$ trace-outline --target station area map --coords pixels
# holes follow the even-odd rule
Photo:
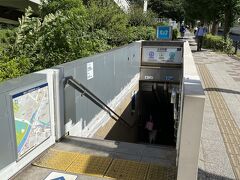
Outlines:
[[[51,125],[49,107],[48,84],[45,84],[38,86],[23,92],[16,94],[12,96],[15,125],[16,135],[17,146],[18,158],[22,157],[25,154],[32,149],[40,144],[48,138],[51,134]]]

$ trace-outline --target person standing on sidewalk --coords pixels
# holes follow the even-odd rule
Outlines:
[[[198,29],[196,33],[197,45],[197,51],[201,51],[203,40],[203,38],[206,32],[205,27],[204,29],[203,24],[201,24],[199,28],[198,26]]]
[[[183,38],[185,33],[186,29],[183,24],[182,24],[180,28],[181,38]]]

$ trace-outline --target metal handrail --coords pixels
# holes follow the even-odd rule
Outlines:
[[[131,128],[132,126],[125,120],[115,112],[107,105],[100,99],[89,90],[83,85],[77,81],[71,76],[65,78],[65,85],[68,84],[90,100],[102,109],[104,110],[116,121],[120,120],[122,122],[127,126]],[[116,116],[113,116],[114,115]]]

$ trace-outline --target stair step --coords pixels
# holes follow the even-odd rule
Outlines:
[[[174,147],[172,147],[157,145],[139,144],[123,142],[107,140],[92,139],[76,137],[68,136],[61,140],[62,141],[55,144],[53,148],[54,149],[88,154],[100,156],[117,158],[122,159],[138,161],[151,163],[155,163],[160,165],[169,166],[175,166],[176,162],[176,151]]]

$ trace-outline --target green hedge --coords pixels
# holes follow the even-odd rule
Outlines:
[[[204,35],[203,45],[205,48],[212,49],[216,51],[221,51],[229,54],[232,53],[232,49],[233,43],[231,39],[229,38],[227,38],[226,42],[222,36],[217,36],[209,34],[208,33],[205,37]]]
[[[175,40],[177,39],[180,33],[178,29],[174,28],[176,29],[173,29],[172,35],[172,39]]]

